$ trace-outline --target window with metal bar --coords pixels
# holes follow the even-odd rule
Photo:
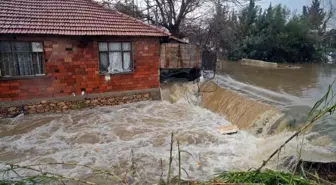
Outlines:
[[[131,42],[99,42],[99,63],[100,73],[103,74],[114,74],[119,73],[132,72],[133,70],[132,49],[132,47]]]
[[[0,76],[7,77],[27,76],[31,76],[44,75],[45,73],[45,68],[43,60],[43,46],[41,42],[30,42],[4,41],[0,41]]]

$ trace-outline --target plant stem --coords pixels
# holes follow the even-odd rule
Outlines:
[[[290,137],[278,148],[272,153],[266,161],[264,161],[262,165],[256,170],[257,174],[261,171],[262,168],[266,166],[266,165],[277,153],[281,151],[282,148],[294,138],[297,136],[306,129],[318,120],[325,115],[325,114],[330,113],[330,114],[334,112],[336,108],[336,105],[333,105],[333,106],[326,108],[325,108],[322,110],[316,115],[315,115],[309,123],[303,126],[296,132]],[[312,110],[312,111],[317,109],[316,108],[319,103],[320,102],[317,102]],[[325,99],[323,99],[322,99],[319,101],[324,100]],[[326,98],[324,97],[326,100],[327,96]],[[330,103],[329,101],[328,104]]]
[[[172,158],[173,144],[174,143],[173,136],[174,136],[172,131],[171,136],[170,151],[169,163],[168,170],[167,181],[167,185],[171,184],[170,183],[171,168],[173,157]]]
[[[179,182],[178,180],[178,185],[182,184],[181,183],[181,158],[180,145],[179,141],[177,141],[178,151],[178,160],[179,164],[177,165],[179,165],[178,178]]]
[[[11,164],[7,164],[13,167],[18,168],[25,169],[33,171],[38,172],[48,177],[53,177],[60,180],[62,179],[66,179],[80,183],[92,185],[96,185],[96,183],[82,180],[78,178],[66,176],[52,173],[48,172],[44,172],[44,171],[33,168],[27,166],[23,166]]]
[[[290,137],[279,147],[272,153],[266,161],[264,161],[262,165],[256,170],[257,172],[257,173],[261,171],[262,168],[266,166],[266,165],[277,153],[281,151],[282,148],[294,138],[300,134],[300,133],[306,129],[316,121],[318,119],[313,119],[310,123],[305,125],[302,127]]]
[[[114,174],[110,172],[96,168],[92,167],[88,165],[82,165],[75,163],[68,163],[61,162],[57,163],[49,163],[35,164],[24,166],[27,167],[37,166],[54,165],[67,165],[83,167],[88,168],[94,171],[98,172],[102,174],[111,176],[115,178],[121,182],[124,181],[121,178]],[[12,164],[7,164],[10,165]]]

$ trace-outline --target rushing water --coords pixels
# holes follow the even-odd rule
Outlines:
[[[271,101],[285,106],[292,105],[313,105],[316,101],[320,99],[323,94],[326,93],[328,87],[336,78],[336,65],[322,64],[324,65],[314,64],[309,64],[295,65],[300,68],[288,68],[287,65],[280,65],[280,68],[269,68],[255,67],[244,65],[234,62],[222,62],[221,68],[219,72],[221,74],[218,78],[219,82],[223,84],[223,86],[238,89],[244,92],[250,92],[247,94],[252,94],[263,98],[262,99]]]
[[[217,81],[218,85],[226,89],[230,89],[235,92],[239,93],[251,98],[268,104],[279,109],[286,116],[286,120],[295,123],[302,123],[315,102],[317,101],[327,92],[328,86],[334,82],[336,78],[336,66],[325,64],[321,65],[317,64],[309,64],[297,65],[297,67],[289,68],[285,65],[280,66],[278,69],[274,69],[248,66],[233,62],[222,62],[221,65],[220,75],[217,75]],[[314,127],[313,131],[317,132],[322,136],[326,137],[336,143],[336,120],[335,115],[327,119],[323,119]],[[335,93],[336,84],[333,84],[333,89]]]
[[[183,155],[183,166],[189,173],[191,178],[204,179],[213,174],[225,170],[246,170],[258,162],[253,160],[259,142],[265,142],[243,131],[236,135],[228,136],[222,136],[215,130],[216,126],[229,124],[224,118],[204,109],[181,102],[174,104],[165,101],[161,102],[144,102],[114,107],[108,107],[78,111],[73,111],[68,114],[55,114],[31,115],[11,120],[7,123],[3,123],[0,135],[7,136],[0,139],[1,152],[0,159],[18,163],[23,165],[56,162],[69,162],[98,167],[104,169],[115,168],[116,175],[123,176],[130,168],[133,159],[136,163],[136,179],[142,182],[156,182],[163,171],[166,175],[167,163],[169,153],[170,133],[174,132],[176,137],[181,143],[181,148],[189,152],[193,156]],[[92,173],[88,169],[63,165],[44,166],[47,171],[65,174],[72,176],[86,177]],[[17,129],[21,130],[15,133],[9,131]],[[159,166],[162,158],[164,167]],[[131,150],[135,151],[132,160]]]
[[[300,121],[298,117],[304,117],[310,106],[324,91],[335,73],[329,71],[328,75],[316,73],[320,68],[314,65],[302,69],[310,72],[299,72],[291,68],[292,78],[300,75],[307,77],[308,85],[288,84],[300,82],[292,80],[288,83],[290,71],[282,69],[285,77],[281,77],[281,71],[272,71],[275,75],[273,84],[269,81],[272,76],[266,69],[262,69],[231,64],[226,64],[226,68],[221,71],[222,75],[217,75],[213,85],[205,86],[201,95],[202,101],[198,101],[194,96],[195,84],[190,83],[186,85],[180,84],[164,87],[163,96],[175,102],[163,101],[142,102],[119,106],[80,110],[62,114],[49,113],[36,115],[27,115],[16,118],[0,120],[0,160],[23,165],[66,162],[92,166],[111,171],[124,180],[125,176],[136,184],[150,184],[158,182],[161,175],[166,178],[170,144],[170,133],[175,132],[175,138],[181,142],[181,149],[189,153],[182,152],[182,167],[189,174],[183,173],[182,178],[204,180],[221,171],[244,170],[257,167],[280,145],[294,132],[289,129],[276,130],[282,123],[286,124],[294,117]],[[267,167],[284,171],[291,161],[285,159],[298,153],[298,144],[304,141],[302,156],[304,160],[324,162],[336,161],[335,147],[332,134],[335,130],[332,122],[326,121],[305,135],[303,140],[299,137],[290,142],[277,158],[271,161]],[[84,179],[104,184],[116,184],[116,179],[92,175],[92,170],[84,167],[60,164],[40,166],[40,168],[51,172]],[[233,135],[222,135],[217,131],[216,126],[226,125],[232,123],[238,125],[242,130]],[[32,175],[30,171],[24,170],[19,172],[24,175]],[[174,160],[173,165],[174,174],[177,175],[177,165]],[[176,145],[172,156],[177,157]],[[16,174],[8,174],[14,178]],[[283,80],[277,83],[278,78]],[[0,176],[2,179],[9,176]],[[200,104],[200,107],[193,104]]]
[[[189,173],[182,176],[187,179],[205,179],[212,175],[222,171],[231,170],[247,170],[257,166],[291,134],[287,132],[262,138],[257,137],[245,131],[241,131],[234,135],[221,135],[216,131],[216,126],[230,124],[222,117],[202,108],[188,104],[185,100],[172,104],[166,101],[154,101],[137,103],[127,105],[75,111],[65,114],[50,114],[30,115],[9,120],[1,124],[0,143],[1,148],[0,159],[6,161],[23,165],[64,162],[88,165],[103,169],[109,169],[119,176],[124,177],[126,173],[131,174],[133,180],[141,184],[148,182],[155,183],[160,177],[161,173],[167,174],[167,161],[169,157],[170,133],[174,132],[176,137],[181,143],[181,148],[191,154],[182,154],[182,167]],[[115,182],[113,178],[103,179],[92,176],[92,170],[85,168],[66,165],[41,166],[42,170],[74,177],[81,177],[95,182]],[[304,151],[309,151],[309,157],[324,155],[326,160],[336,160],[326,148],[312,145],[308,143],[304,145]],[[289,156],[296,152],[296,145],[302,140],[298,138],[289,144],[286,151],[281,154],[281,161],[270,163],[269,167],[276,169],[276,165],[282,161],[283,157]],[[30,175],[30,172],[22,171],[22,175]],[[177,174],[175,162],[174,167],[174,174]],[[133,160],[136,165],[131,168]],[[176,147],[173,154],[176,158]]]

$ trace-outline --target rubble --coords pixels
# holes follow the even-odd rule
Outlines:
[[[218,126],[217,129],[220,133],[224,135],[229,134],[234,134],[238,132],[239,130],[239,128],[235,125],[225,125],[223,126]]]

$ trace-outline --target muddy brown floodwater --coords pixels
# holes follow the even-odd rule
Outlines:
[[[207,92],[202,95],[202,101],[196,101],[193,92],[196,84],[190,83],[163,86],[164,96],[168,99],[173,99],[175,103],[167,101],[156,101],[142,102],[119,106],[79,110],[75,110],[62,114],[49,113],[24,116],[0,120],[0,161],[26,165],[46,163],[77,163],[111,171],[123,179],[126,175],[135,184],[150,184],[157,183],[161,175],[165,178],[169,154],[171,132],[175,132],[175,138],[181,142],[181,148],[189,153],[182,153],[182,166],[188,173],[181,174],[184,179],[204,180],[219,172],[237,170],[246,170],[257,167],[281,144],[292,134],[293,130],[284,128],[280,130],[275,129],[282,123],[286,123],[294,117],[299,120],[299,116],[303,117],[309,109],[310,101],[315,101],[315,94],[322,93],[331,78],[335,78],[333,68],[325,73],[317,72],[323,70],[313,65],[301,72],[292,70],[292,78],[288,77],[289,71],[284,72],[278,71],[267,72],[263,69],[240,66],[229,62],[213,82],[218,90],[211,92]],[[306,160],[325,162],[336,161],[334,140],[332,136],[334,122],[327,121],[305,135],[302,156]],[[91,169],[75,166],[60,164],[58,165],[42,165],[41,169],[55,173],[88,180],[103,184],[116,184],[117,180],[95,175]],[[267,167],[278,170],[286,170],[292,159],[297,153],[297,147],[303,139],[299,137],[289,143],[276,160],[272,160]],[[216,126],[226,125],[233,123],[242,128],[236,135],[222,135],[217,131]],[[296,76],[305,76],[309,78],[300,85],[287,82]],[[20,170],[21,175],[34,175],[32,171]],[[16,178],[15,174],[8,173],[0,178]],[[177,175],[177,163],[173,162],[173,173]],[[176,148],[172,154],[177,157]],[[201,108],[193,104],[201,104]],[[273,84],[271,79],[274,72]],[[298,79],[295,83],[302,82]],[[1,163],[0,168],[5,168]]]
[[[223,88],[257,101],[270,105],[280,110],[286,115],[288,121],[295,123],[299,123],[303,122],[312,106],[327,92],[328,86],[332,84],[336,79],[336,66],[327,64],[307,64],[295,65],[288,69],[288,65],[282,64],[279,69],[273,69],[241,65],[235,62],[229,62],[221,61],[221,68],[218,72],[216,83]],[[332,141],[336,144],[336,119],[334,115],[326,119],[322,119],[315,126],[313,131],[317,132],[329,142]],[[336,83],[333,86],[334,93],[336,90]],[[335,150],[336,150],[336,146],[334,145]]]
[[[304,104],[311,105],[321,98],[322,95],[326,92],[328,87],[336,78],[336,65],[324,64],[307,64],[291,65],[290,69],[287,64],[280,64],[278,68],[266,68],[243,65],[236,62],[228,62],[222,61],[221,69],[217,72],[222,75],[220,76],[228,81],[233,80],[231,85],[235,85],[234,81],[243,83],[255,87],[255,89],[259,88],[266,91],[259,95],[272,95],[272,93],[267,94],[267,90],[273,93],[274,97],[273,98],[274,101],[278,100],[282,104],[289,105],[288,99],[291,100],[289,104]],[[244,86],[240,90],[244,91]],[[250,93],[254,93],[253,89]]]

